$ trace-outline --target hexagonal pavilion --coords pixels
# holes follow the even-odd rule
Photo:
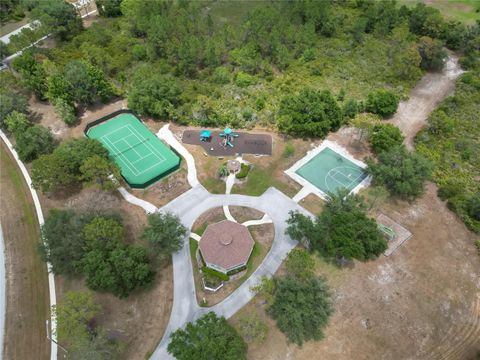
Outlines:
[[[199,246],[200,252],[207,266],[208,267],[226,274],[231,271],[242,267],[246,265],[253,249],[254,241],[246,226],[227,220],[209,225],[205,231],[199,242]]]

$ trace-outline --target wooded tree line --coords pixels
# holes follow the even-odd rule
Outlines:
[[[25,85],[41,99],[48,99],[56,108],[59,115],[69,124],[73,122],[76,114],[83,106],[118,95],[126,95],[131,108],[144,115],[207,126],[230,125],[238,127],[264,122],[278,125],[280,130],[292,135],[303,136],[307,134],[323,136],[360,112],[365,110],[387,116],[395,112],[401,90],[394,87],[405,81],[414,83],[423,69],[432,70],[441,68],[445,55],[442,44],[464,53],[463,64],[469,67],[478,67],[479,27],[445,21],[438,11],[420,3],[413,9],[397,6],[394,1],[355,1],[351,2],[309,1],[260,3],[252,9],[239,24],[223,23],[204,3],[151,0],[147,3],[134,0],[119,1],[97,1],[104,20],[83,31],[70,4],[39,5],[34,9],[40,22],[61,42],[57,48],[50,50],[33,49],[34,53],[16,61],[14,67],[21,75]],[[358,60],[372,41],[384,47],[385,69],[378,80],[366,79],[372,94],[354,98],[343,87],[338,94],[326,87],[320,90],[312,84],[341,69],[341,63],[332,69],[331,58],[336,51]],[[305,80],[295,84],[284,74],[296,67],[310,72]],[[322,99],[311,115],[305,108],[316,91]],[[325,114],[334,118],[325,122]],[[351,70],[355,75],[357,64]],[[382,89],[382,84],[392,90]]]

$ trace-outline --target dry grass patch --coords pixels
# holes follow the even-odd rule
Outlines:
[[[250,220],[257,220],[261,219],[264,215],[264,213],[258,210],[252,208],[240,206],[229,206],[229,209],[231,214],[235,219],[238,223],[243,223]]]
[[[324,201],[316,195],[311,193],[299,202],[299,206],[300,205],[309,211],[314,215],[318,215],[323,209],[325,205],[325,201]]]

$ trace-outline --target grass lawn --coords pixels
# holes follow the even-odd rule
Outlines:
[[[480,9],[480,2],[476,0],[410,0],[398,0],[399,5],[406,5],[411,8],[421,1],[430,6],[436,8],[448,19],[459,21],[469,24],[474,24],[476,20],[480,19],[480,11],[476,11]]]
[[[47,269],[46,265],[39,257],[37,248],[40,237],[39,226],[30,193],[15,162],[9,155],[5,147],[0,145],[0,183],[1,187],[0,206],[0,219],[2,226],[5,244],[6,266],[7,306],[5,324],[5,339],[3,356],[7,359],[29,359],[34,353],[36,359],[48,359],[50,355],[50,344],[47,338],[45,322],[49,317],[49,302]]]

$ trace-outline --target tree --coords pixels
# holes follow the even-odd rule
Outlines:
[[[53,273],[57,274],[74,275],[81,274],[83,270],[81,262],[85,253],[85,240],[83,236],[83,230],[85,225],[93,220],[94,215],[89,213],[77,213],[72,210],[64,210],[52,209],[49,212],[42,227],[42,237],[43,241],[40,244],[40,252],[43,259],[51,264]]]
[[[269,329],[267,325],[260,319],[256,312],[250,312],[241,316],[238,322],[238,329],[240,334],[247,343],[258,342],[256,343],[261,343],[265,342]]]
[[[276,280],[274,302],[267,312],[277,321],[277,327],[287,336],[290,341],[300,345],[309,340],[319,340],[323,338],[323,330],[328,323],[329,318],[333,311],[330,298],[330,293],[328,287],[323,279],[319,278],[312,278],[302,281],[293,277],[288,277]]]
[[[6,44],[2,41],[0,41],[0,59],[2,59],[2,60],[10,55],[11,55],[11,51],[9,49],[8,45]]]
[[[422,59],[421,63],[420,65],[422,69],[429,70],[438,71],[443,69],[444,63],[447,56],[447,52],[443,49],[443,45],[441,41],[426,36],[422,36],[419,41],[418,51]]]
[[[294,249],[289,252],[285,261],[285,265],[288,273],[292,276],[297,278],[301,280],[305,280],[314,277],[315,262],[313,258],[307,250],[301,249]]]
[[[24,132],[32,125],[25,114],[17,111],[13,111],[5,117],[4,122],[7,129],[13,136],[17,136]]]
[[[293,212],[287,222],[288,226],[286,233],[294,239],[299,241],[306,237],[313,250],[317,250],[322,256],[328,259],[345,260],[357,259],[362,261],[376,257],[386,250],[387,245],[374,220],[367,217],[365,204],[362,198],[357,195],[348,195],[348,190],[341,190],[336,194],[330,194],[330,198],[322,212],[317,217],[315,221],[301,214]]]
[[[4,120],[8,115],[14,111],[21,113],[28,113],[28,102],[25,96],[19,94],[12,91],[0,91],[0,127],[4,127]]]
[[[126,245],[122,244],[124,237],[124,233],[123,226],[117,221],[113,219],[98,217],[84,227],[83,231],[86,245],[86,252],[82,260],[83,270],[86,277],[86,282],[88,287],[93,290],[108,291],[119,297],[126,297],[134,290],[150,283],[153,279],[154,274],[149,263],[146,250],[144,248]]]
[[[379,124],[374,126],[370,135],[370,142],[374,151],[378,154],[383,151],[387,151],[393,147],[400,146],[403,142],[404,137],[401,132],[396,126],[389,124]]]
[[[422,156],[416,153],[409,153],[404,146],[397,146],[379,154],[377,163],[371,160],[367,160],[367,172],[372,175],[375,183],[383,185],[387,188],[391,195],[405,199],[412,200],[423,194],[424,190],[424,182],[430,177],[432,170],[432,164]]]
[[[335,99],[329,91],[319,91],[311,89],[304,89],[297,95],[287,95],[282,99],[280,104],[278,126],[281,131],[291,135],[310,137],[321,137],[326,136],[329,131],[336,130],[340,127],[343,119],[342,112]]]
[[[81,20],[72,4],[65,1],[40,1],[37,7],[33,10],[31,14],[34,19],[39,20],[42,25],[46,28],[46,33],[52,33],[60,40],[67,40],[72,38],[78,34],[83,28]]]
[[[104,360],[118,358],[120,354],[121,347],[119,342],[111,339],[108,335],[107,331],[100,327],[93,327],[94,320],[101,310],[101,307],[94,300],[91,292],[77,291],[79,292],[67,292],[56,306],[52,306],[52,311],[57,320],[57,327],[56,332],[58,340],[63,347],[68,349],[68,358],[74,360]]]
[[[144,74],[143,71],[135,73],[131,89],[128,96],[128,106],[133,110],[141,114],[151,115],[156,118],[163,119],[168,119],[172,114],[174,106],[178,105],[180,101],[179,97],[180,91],[176,79],[169,75],[163,75],[156,73]]]
[[[97,316],[100,310],[100,306],[94,302],[93,296],[92,292],[82,291],[75,292],[71,291],[66,293],[58,304],[53,306],[52,309],[53,314],[56,318],[57,322],[56,334],[60,342],[66,344],[70,344],[76,340],[76,338],[89,338],[88,327],[89,323]]]
[[[83,138],[85,139],[74,139],[63,142],[56,148],[52,154],[42,155],[32,163],[32,170],[31,174],[33,186],[43,192],[55,191],[80,184],[83,179],[83,175],[80,168],[86,160],[92,156],[97,155],[104,159],[108,159],[108,152],[98,140]]]
[[[156,213],[148,215],[148,224],[144,229],[142,239],[147,242],[153,254],[160,259],[164,259],[171,254],[180,250],[183,246],[184,238],[187,234],[187,230],[181,223],[179,218],[175,215],[171,213]]]
[[[49,154],[54,150],[56,143],[50,130],[40,125],[34,125],[27,128],[24,132],[18,133],[15,137],[16,141],[15,148],[18,153],[20,159],[25,162],[30,162],[43,154]]]
[[[26,52],[21,56],[16,58],[12,63],[14,69],[21,74],[23,83],[28,89],[32,91],[39,100],[46,100],[47,85],[46,78],[46,73],[41,63],[38,63],[34,56],[31,52]]]
[[[76,113],[75,106],[71,103],[66,100],[61,98],[57,98],[55,101],[55,111],[60,118],[68,125],[71,125],[75,123],[76,119]]]
[[[98,9],[101,16],[108,17],[117,17],[121,15],[121,9],[120,7],[122,0],[95,0],[97,9]]]
[[[399,101],[398,96],[387,90],[381,89],[374,92],[369,93],[368,96],[366,106],[366,110],[372,113],[380,115],[384,117],[390,116],[395,113],[398,107]]]
[[[218,318],[214,312],[210,312],[200,318],[194,323],[188,323],[185,329],[177,329],[171,336],[170,342],[168,346],[168,352],[174,356],[177,360],[189,360],[193,359],[202,360],[240,360],[246,358],[246,345],[243,339],[237,333],[233,327],[228,323],[224,317]]]
[[[118,187],[118,183],[109,179],[110,174],[117,180],[120,176],[120,171],[117,165],[108,159],[104,157],[97,155],[93,155],[85,160],[80,167],[80,171],[82,174],[82,178],[84,182],[89,183],[98,184],[102,190],[113,190]]]

